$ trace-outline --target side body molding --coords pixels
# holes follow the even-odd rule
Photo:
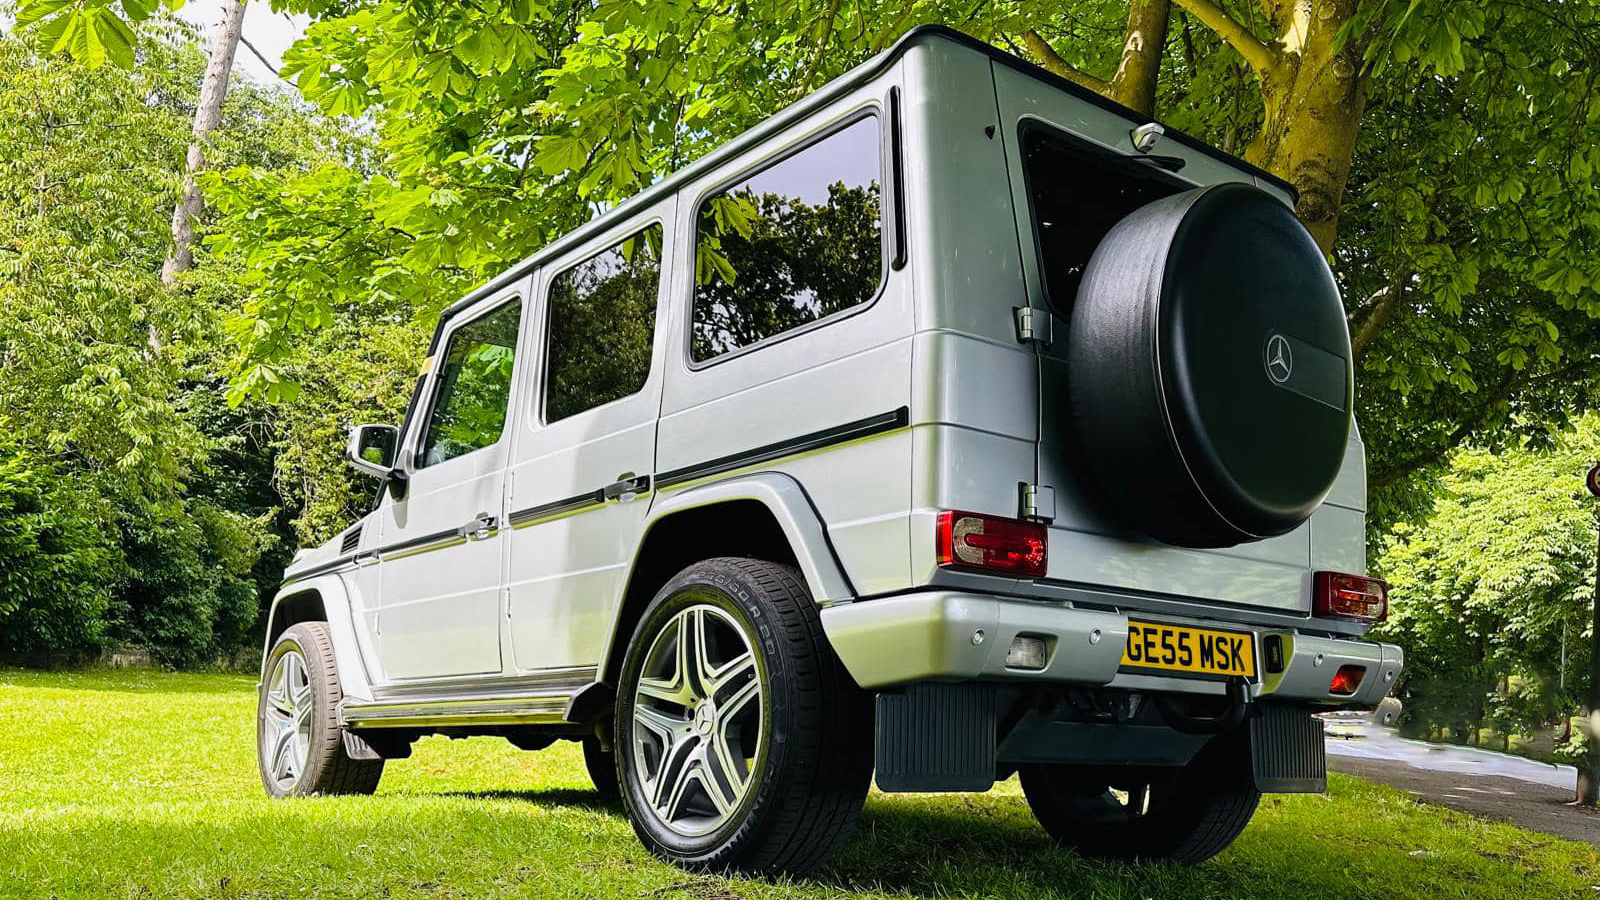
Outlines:
[[[293,615],[292,608],[298,599],[311,593],[320,597],[332,641],[336,666],[342,692],[347,699],[373,700],[371,681],[363,661],[364,657],[356,632],[354,616],[354,587],[346,577],[350,571],[321,574],[283,586],[273,600],[267,617],[268,627],[263,653],[261,680],[266,678],[265,666],[276,636],[284,630],[284,617]]]

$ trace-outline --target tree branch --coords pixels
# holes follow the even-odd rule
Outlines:
[[[1352,356],[1359,360],[1381,333],[1407,293],[1405,289],[1410,276],[1402,272],[1397,274],[1391,284],[1382,289],[1365,303],[1363,307],[1371,306],[1366,314],[1359,329],[1352,338]]]
[[[1110,83],[1077,69],[1060,56],[1036,30],[1030,29],[1021,35],[1027,47],[1038,59],[1045,69],[1074,83],[1104,95],[1110,90]]]
[[[260,61],[262,65],[276,77],[282,78],[281,74],[278,69],[268,60],[262,52],[258,49],[246,38],[241,33],[240,42]]]
[[[1277,63],[1277,52],[1257,38],[1251,31],[1228,14],[1224,9],[1208,0],[1172,0],[1175,4],[1181,7],[1209,28],[1240,54],[1258,75],[1263,75]]]

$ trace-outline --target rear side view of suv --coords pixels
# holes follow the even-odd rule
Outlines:
[[[1387,585],[1364,576],[1365,457],[1352,421],[1353,369],[1341,298],[1325,258],[1294,216],[1286,183],[951,30],[923,27],[881,55],[497,277],[444,312],[403,424],[354,428],[349,460],[382,482],[375,510],[324,546],[299,552],[271,609],[257,721],[261,777],[272,795],[373,792],[385,765],[427,734],[502,736],[527,751],[578,740],[597,789],[619,795],[640,839],[657,855],[689,868],[798,873],[822,864],[845,842],[873,779],[882,791],[982,791],[1015,773],[1042,827],[1083,854],[1199,863],[1224,849],[1246,826],[1263,792],[1323,791],[1326,779],[1319,711],[1376,706],[1401,672],[1400,649],[1359,639],[1387,611]]]

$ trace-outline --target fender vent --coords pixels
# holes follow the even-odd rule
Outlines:
[[[357,526],[344,534],[341,541],[340,550],[341,555],[349,553],[353,551],[359,546],[363,531],[362,526]]]

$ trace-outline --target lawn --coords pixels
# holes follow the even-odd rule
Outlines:
[[[411,759],[390,763],[377,796],[271,801],[262,794],[253,759],[253,678],[123,671],[62,674],[0,671],[0,898],[575,897],[703,900],[860,895],[901,897],[1275,898],[1594,898],[1600,881],[1600,856],[1590,847],[1419,805],[1395,791],[1336,776],[1328,796],[1269,797],[1243,837],[1225,854],[1197,869],[1096,863],[1054,848],[1035,825],[1013,781],[986,795],[872,796],[857,836],[831,867],[809,880],[782,882],[690,876],[654,860],[639,847],[618,808],[590,791],[575,744],[527,754],[498,739],[424,740]]]

